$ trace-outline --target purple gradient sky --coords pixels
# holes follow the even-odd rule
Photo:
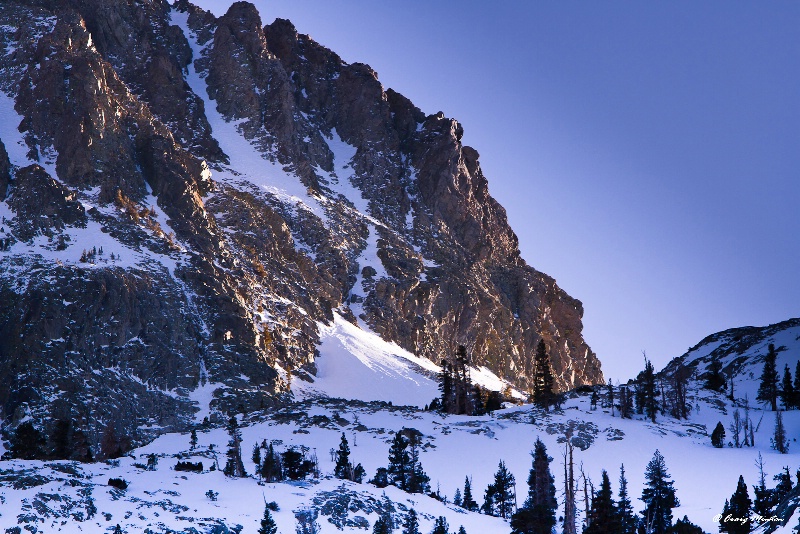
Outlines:
[[[491,2],[394,2],[307,0],[256,0],[265,25],[278,17],[291,19],[299,30],[337,52],[345,61],[370,63],[384,85],[407,96],[426,113],[441,111],[465,125],[464,143],[476,147],[493,195],[505,206],[526,261],[554,277],[562,287],[585,304],[584,337],[600,358],[607,378],[628,379],[643,367],[642,349],[659,368],[711,333],[736,326],[765,325],[800,315],[800,2]],[[198,4],[220,15],[228,2],[200,0]]]

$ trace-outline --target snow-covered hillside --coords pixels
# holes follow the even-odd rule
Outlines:
[[[708,533],[718,530],[714,519],[735,488],[740,473],[751,487],[758,479],[755,461],[760,452],[769,479],[787,465],[793,474],[798,467],[800,411],[789,411],[783,415],[791,442],[788,456],[769,448],[776,414],[753,404],[750,415],[757,424],[754,447],[716,449],[710,445],[709,433],[717,423],[730,424],[733,403],[722,395],[698,389],[700,381],[692,380],[689,395],[693,408],[688,421],[659,416],[655,425],[638,415],[626,420],[602,406],[602,389],[598,409],[591,409],[589,391],[568,393],[561,409],[547,414],[532,405],[509,405],[491,415],[469,417],[426,412],[418,408],[436,395],[435,367],[338,318],[323,334],[317,381],[311,384],[295,378],[292,385],[299,401],[285,408],[252,414],[241,420],[245,466],[250,476],[243,479],[226,478],[219,470],[209,471],[213,462],[224,465],[228,434],[224,428],[198,428],[198,444],[191,450],[189,434],[167,434],[115,461],[91,464],[10,460],[1,464],[2,502],[0,524],[7,528],[18,524],[36,527],[32,532],[99,532],[120,525],[124,532],[195,532],[225,532],[241,524],[243,533],[257,530],[266,502],[275,501],[280,509],[273,514],[282,533],[295,532],[295,512],[309,508],[318,510],[321,533],[356,532],[373,523],[391,502],[398,525],[409,507],[420,513],[422,532],[431,532],[435,518],[444,515],[454,532],[462,524],[469,534],[510,532],[509,523],[419,494],[407,494],[392,486],[383,489],[333,478],[334,454],[343,433],[349,442],[352,462],[362,464],[369,480],[380,466],[386,467],[391,439],[404,427],[421,432],[420,459],[434,490],[451,499],[469,476],[478,503],[502,459],[516,478],[517,503],[524,502],[534,440],[541,438],[554,460],[550,466],[561,494],[565,435],[571,433],[576,465],[597,485],[603,469],[607,469],[616,493],[620,464],[624,464],[635,509],[640,510],[645,467],[657,449],[663,454],[682,506],[673,511],[676,519],[686,515]],[[259,481],[249,454],[255,444],[266,441],[279,452],[294,446],[317,458],[320,476],[302,481],[264,484]],[[174,471],[178,461],[203,462],[203,473]],[[123,478],[131,484],[125,492],[106,485],[110,478]],[[142,468],[151,453],[159,458],[155,472]],[[98,512],[91,518],[85,517],[90,496]],[[786,339],[784,354],[797,351]],[[219,494],[214,502],[205,495],[210,490]],[[780,532],[791,532],[796,518]]]

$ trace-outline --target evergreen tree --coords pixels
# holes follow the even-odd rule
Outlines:
[[[391,517],[386,514],[382,514],[376,521],[373,526],[373,534],[391,534],[393,530]]]
[[[453,379],[452,366],[447,360],[443,360],[441,364],[441,370],[438,376],[438,386],[441,393],[440,400],[441,409],[445,413],[453,413],[454,407],[454,398]]]
[[[679,519],[675,524],[672,529],[671,534],[705,534],[702,528],[692,523],[685,514],[684,519]]]
[[[778,482],[773,491],[776,504],[783,500],[783,499],[789,495],[793,488],[791,476],[788,467],[785,467],[783,471],[774,476],[773,479]]]
[[[469,370],[469,360],[465,346],[459,345],[456,351],[453,367],[453,378],[454,398],[455,404],[453,413],[459,414],[474,415],[474,404],[472,396],[473,390]]]
[[[408,479],[406,484],[408,493],[426,493],[430,491],[430,478],[425,472],[419,459],[419,449],[415,440],[411,440],[409,447],[409,472]]]
[[[16,429],[10,444],[10,451],[13,458],[28,460],[39,459],[44,456],[44,448],[46,444],[45,440],[40,431],[34,427],[30,420],[20,424]]]
[[[599,396],[596,390],[593,390],[591,395],[590,398],[590,410],[596,410],[598,401],[599,401]]]
[[[600,488],[594,494],[589,514],[588,527],[585,529],[584,534],[618,534],[621,530],[620,518],[617,507],[612,497],[612,492],[609,479],[607,472],[603,470]]]
[[[786,435],[786,431],[783,422],[782,411],[776,411],[776,420],[774,433],[771,442],[772,448],[781,453],[784,454],[788,453],[789,443]]]
[[[261,468],[261,477],[267,482],[276,482],[282,480],[282,467],[279,455],[274,450],[273,444],[271,442],[263,457]]]
[[[687,398],[687,391],[689,379],[692,373],[691,370],[679,362],[670,379],[670,394],[671,398],[670,415],[678,419],[684,419],[688,418],[690,408]]]
[[[261,448],[257,442],[253,447],[251,458],[256,467],[257,470],[260,471],[259,467],[262,465]]]
[[[549,464],[553,459],[547,455],[546,446],[537,437],[532,454],[533,462],[528,479],[528,496],[522,508],[513,515],[511,522],[512,532],[516,534],[549,534],[555,525],[555,514],[557,507],[554,479],[550,471]]]
[[[609,408],[610,408],[612,417],[614,416],[615,389],[611,380],[609,378],[607,388],[607,400]]]
[[[625,474],[624,465],[621,465],[620,470],[619,489],[617,505],[617,515],[619,519],[619,534],[635,534],[637,522],[628,493],[627,486],[627,480]]]
[[[666,534],[672,526],[672,509],[680,505],[676,496],[672,481],[669,477],[663,457],[657,449],[654,456],[648,464],[645,471],[646,483],[641,499],[646,506],[642,514],[645,521],[648,526],[646,530],[653,534]]]
[[[791,373],[787,363],[785,366],[781,389],[779,394],[785,410],[790,410],[795,408],[795,393]]]
[[[469,477],[465,477],[465,482],[462,500],[462,507],[470,511],[477,511],[479,507],[477,503],[474,499],[472,493],[471,485],[471,481]]]
[[[434,528],[431,532],[431,534],[449,534],[449,526],[447,521],[444,516],[440,516],[435,520]]]
[[[768,348],[768,353],[766,357],[758,391],[757,400],[770,403],[772,411],[777,411],[778,385],[778,372],[776,366],[776,360],[777,356],[774,345],[770,344]]]
[[[260,523],[260,527],[258,531],[257,530],[258,534],[277,534],[277,526],[271,514],[269,507],[265,503],[264,516]]]
[[[344,432],[343,432],[341,436],[340,446],[336,454],[336,463],[334,471],[334,477],[341,479],[352,479],[352,465],[349,459],[350,452],[349,445]]]
[[[502,408],[502,397],[500,391],[489,391],[486,401],[485,408],[485,412],[489,413]]]
[[[414,436],[406,438],[403,433],[408,429],[403,429],[394,436],[389,453],[389,464],[386,470],[387,483],[410,493],[425,493],[429,491],[429,478],[425,472],[419,460],[419,450]]]
[[[720,448],[724,447],[725,433],[724,427],[721,422],[718,422],[711,435],[711,443],[715,448]]]
[[[463,525],[461,525],[458,530],[457,534],[467,534],[466,530]]]
[[[633,395],[635,403],[635,412],[640,415],[644,413],[645,400],[644,391],[643,381],[644,371],[641,371],[637,376],[634,382],[634,390]]]
[[[232,416],[229,421],[227,429],[229,434],[230,439],[228,445],[228,449],[226,454],[227,460],[225,467],[223,471],[225,475],[234,478],[246,477],[246,473],[243,465],[241,447],[242,436],[235,416]]]
[[[513,475],[507,469],[503,461],[500,461],[493,483],[488,486],[486,491],[483,508],[484,513],[506,519],[510,518],[514,509],[515,497],[514,490],[515,480]]]
[[[196,448],[198,441],[197,434],[195,429],[191,429],[190,440],[190,450],[194,450]]]
[[[726,510],[724,509],[719,528],[720,532],[731,534],[747,534],[751,531],[752,522],[750,516],[751,501],[748,494],[747,487],[742,476],[740,475],[736,490],[730,500],[726,502]]]
[[[363,479],[366,474],[366,472],[360,462],[353,470],[353,481],[357,483],[362,483]]]
[[[642,398],[644,413],[652,422],[656,422],[656,415],[659,409],[659,405],[657,397],[657,392],[655,374],[654,368],[651,362],[645,358],[645,370],[640,374],[642,385]]]
[[[547,411],[553,403],[554,397],[554,380],[549,355],[543,338],[540,338],[534,358],[533,401]]]
[[[634,410],[633,403],[633,397],[627,387],[621,387],[619,391],[619,410],[621,418],[631,418]]]
[[[55,459],[69,459],[71,454],[70,440],[72,427],[70,420],[61,419],[56,422],[51,438],[52,444],[53,442],[51,457]]]
[[[793,407],[800,410],[800,360],[798,360],[795,371],[794,379],[793,388],[795,395],[793,402]]]
[[[375,476],[369,482],[379,488],[386,488],[389,484],[387,468],[383,467],[379,467],[376,472]]]
[[[722,364],[719,358],[719,355],[714,352],[711,356],[711,361],[708,367],[708,371],[705,375],[705,382],[703,386],[704,388],[719,392],[723,390],[726,384],[726,380],[722,373]]]
[[[403,527],[402,534],[420,534],[417,514],[413,508],[410,508],[407,513],[403,523]]]
[[[407,450],[407,443],[399,431],[393,439],[389,452],[389,465],[387,469],[388,484],[396,486],[405,491],[407,490],[407,485],[409,466],[409,458]]]
[[[454,505],[461,507],[463,502],[460,488],[457,488],[456,490],[452,501]]]

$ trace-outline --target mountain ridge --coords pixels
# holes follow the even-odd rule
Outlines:
[[[438,363],[460,344],[468,346],[475,366],[485,366],[523,390],[530,384],[532,354],[540,336],[548,342],[558,389],[603,380],[599,361],[581,336],[582,304],[523,261],[503,209],[491,196],[475,150],[461,145],[462,126],[441,114],[425,115],[401,94],[381,86],[374,71],[364,64],[349,64],[281,19],[264,26],[253,4],[238,1],[219,19],[188,2],[54,2],[29,0],[4,4],[0,85],[7,127],[0,133],[10,164],[0,157],[3,227],[8,250],[0,253],[2,307],[0,311],[0,403],[11,422],[29,414],[49,423],[79,411],[97,444],[106,428],[144,440],[140,428],[186,428],[195,410],[190,392],[209,381],[218,384],[212,417],[282,403],[290,374],[313,376],[321,326],[332,322],[334,310],[408,351]],[[132,388],[145,400],[130,404],[117,393]]]

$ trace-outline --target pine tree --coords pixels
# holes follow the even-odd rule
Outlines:
[[[262,465],[261,448],[257,442],[253,447],[251,458],[256,467],[257,470],[260,471],[259,467]]]
[[[454,496],[452,501],[454,505],[461,507],[462,505],[462,497],[460,488],[457,488],[454,494]]]
[[[462,507],[470,511],[477,511],[479,507],[477,503],[474,499],[472,493],[471,485],[471,481],[469,477],[465,477],[465,482],[462,500]]]
[[[612,497],[612,492],[609,479],[607,472],[603,470],[600,488],[595,492],[589,514],[589,525],[584,532],[584,534],[616,534],[620,532],[621,528],[620,519],[616,505]]]
[[[684,518],[678,520],[675,524],[672,529],[671,534],[705,534],[701,527],[694,524],[690,521],[685,514]]]
[[[71,454],[70,440],[72,428],[69,420],[61,419],[56,422],[51,438],[53,444],[51,457],[55,459],[69,459]]]
[[[457,534],[467,534],[466,530],[463,525],[461,525],[458,530]]]
[[[407,486],[409,466],[409,458],[407,450],[407,443],[399,431],[393,439],[389,453],[389,465],[387,469],[388,483],[398,487],[404,491],[407,491]]]
[[[34,427],[30,420],[20,424],[16,429],[10,444],[11,457],[27,460],[39,459],[44,456],[44,449],[46,442],[40,431]]]
[[[785,410],[792,410],[795,406],[795,393],[791,373],[787,363],[785,366],[781,389],[779,392]]]
[[[277,534],[277,526],[271,514],[269,507],[265,503],[264,516],[260,523],[260,527],[258,531],[257,530],[258,534]]]
[[[486,400],[485,408],[485,412],[490,413],[494,411],[502,408],[502,397],[500,391],[489,391]]]
[[[666,534],[672,525],[672,509],[680,505],[676,496],[672,481],[669,477],[663,457],[657,449],[654,456],[648,464],[645,471],[646,483],[641,499],[645,503],[646,507],[642,514],[645,521],[649,526],[648,531],[653,534]]]
[[[614,416],[615,389],[611,380],[609,378],[607,388],[607,399],[608,405],[610,409],[612,417]]]
[[[245,477],[246,475],[242,459],[241,446],[242,436],[235,416],[232,416],[229,421],[227,429],[230,437],[227,453],[227,461],[223,472],[227,476],[234,478],[238,478]]]
[[[636,526],[637,522],[628,493],[627,486],[627,480],[625,474],[624,465],[621,465],[620,470],[619,489],[617,505],[617,513],[619,520],[619,534],[634,534],[636,531]]]
[[[465,346],[459,345],[457,348],[452,368],[453,372],[453,384],[455,405],[452,413],[470,415],[474,415],[474,404],[472,396],[473,389],[469,372],[469,360]]]
[[[515,481],[514,476],[508,470],[501,459],[493,482],[486,490],[483,508],[484,513],[506,519],[510,518],[513,512],[515,499],[514,489]]]
[[[391,534],[393,530],[391,522],[391,517],[387,517],[387,514],[382,514],[374,524],[372,534]]]
[[[453,413],[454,407],[454,398],[453,379],[452,366],[447,360],[443,360],[441,364],[441,370],[438,376],[438,386],[441,393],[440,400],[441,409],[445,413]]]
[[[788,453],[789,443],[786,435],[786,431],[783,422],[782,411],[776,411],[776,420],[774,433],[771,442],[772,448],[781,453],[784,454]]]
[[[633,403],[633,397],[627,387],[621,387],[619,391],[619,410],[621,418],[631,418],[634,410]]]
[[[773,477],[773,480],[779,482],[773,490],[774,498],[776,504],[783,500],[793,490],[792,479],[788,467],[784,467],[784,470]]]
[[[349,459],[350,452],[349,445],[344,432],[343,432],[341,436],[340,446],[336,454],[336,463],[334,471],[334,477],[341,479],[352,479],[352,465]]]
[[[719,528],[720,532],[731,534],[746,534],[750,532],[752,524],[750,516],[751,501],[748,494],[747,487],[742,476],[740,475],[736,490],[730,500],[726,502]]]
[[[416,511],[412,507],[408,511],[404,520],[402,534],[420,534],[419,527],[418,519]]]
[[[644,412],[651,421],[655,423],[659,407],[657,396],[657,392],[654,367],[651,362],[645,358],[645,370],[640,374],[642,383],[642,399]]]
[[[678,419],[684,419],[688,418],[690,407],[687,400],[687,395],[688,381],[692,374],[691,370],[679,362],[675,370],[670,378],[671,401],[670,415]]]
[[[772,411],[777,411],[778,383],[778,374],[776,366],[776,360],[777,356],[774,345],[770,344],[768,348],[768,353],[766,357],[760,381],[760,385],[758,391],[757,400],[770,403]]]
[[[419,459],[419,449],[415,440],[412,439],[409,446],[409,465],[408,478],[406,484],[408,493],[426,493],[430,491],[430,478],[425,472]]]
[[[362,483],[363,479],[366,474],[367,473],[360,462],[353,470],[353,481],[357,483]]]
[[[261,477],[267,482],[276,482],[282,480],[282,467],[279,455],[274,450],[273,444],[271,442],[263,457],[260,472]]]
[[[708,371],[705,375],[705,382],[703,387],[714,391],[720,391],[725,387],[726,383],[725,377],[722,374],[722,364],[720,361],[719,356],[716,352],[711,354],[711,361],[708,367]]]
[[[511,522],[512,532],[516,534],[550,534],[555,524],[555,514],[557,506],[554,479],[550,471],[549,464],[552,460],[547,454],[546,447],[537,437],[532,454],[533,462],[528,479],[528,497],[522,508],[513,515]]]
[[[431,532],[431,534],[449,534],[449,526],[447,521],[444,516],[440,516],[435,520],[434,528]]]
[[[547,411],[553,403],[554,397],[554,380],[549,355],[543,338],[540,338],[534,358],[533,401]]]
[[[724,427],[721,422],[718,422],[711,435],[711,443],[714,447],[719,448],[724,448],[725,432]]]
[[[191,429],[190,440],[190,450],[194,450],[196,448],[198,441],[197,434],[195,429]]]
[[[794,408],[800,409],[800,360],[798,360],[795,371],[793,387],[794,392],[795,396],[793,403]]]

